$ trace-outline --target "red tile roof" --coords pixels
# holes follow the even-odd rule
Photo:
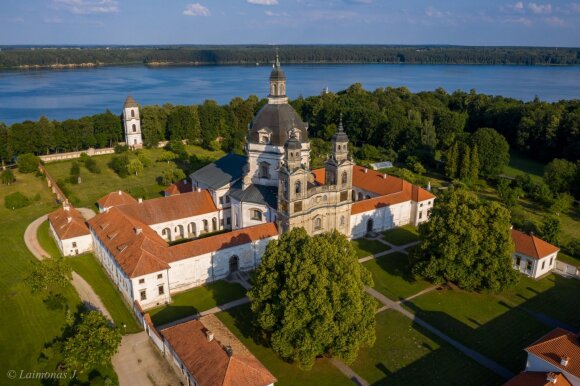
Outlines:
[[[514,377],[504,384],[503,386],[552,386],[555,384],[548,381],[548,374],[555,376],[556,382],[554,383],[558,386],[572,386],[570,382],[563,375],[559,373],[557,374],[545,372],[530,372],[526,371],[519,374]]]
[[[161,330],[161,332],[190,373],[201,386],[240,386],[245,385],[265,386],[276,382],[276,378],[252,355],[246,350],[239,352],[234,349],[230,355],[215,337],[210,343],[206,335],[207,328],[198,320],[193,320]]]
[[[68,239],[91,234],[82,215],[78,210],[71,206],[65,207],[61,207],[48,215],[48,219],[60,240]]]
[[[183,180],[176,183],[172,184],[164,190],[165,195],[168,196],[185,193],[192,192],[192,183],[186,180]]]
[[[262,224],[212,236],[201,238],[177,245],[171,247],[171,261],[175,261],[204,254],[212,251],[216,251],[255,241],[272,237],[278,235],[278,231],[274,223],[265,223]]]
[[[111,254],[128,277],[132,278],[170,268],[165,260],[171,254],[166,242],[154,231],[147,225],[133,218],[122,211],[117,207],[113,207],[107,212],[98,215],[89,221],[89,226]]]
[[[510,234],[515,245],[516,252],[536,259],[540,259],[560,250],[559,248],[538,238],[538,237],[524,233],[518,230],[512,229]]]
[[[571,374],[576,377],[580,377],[580,335],[561,328],[556,328],[525,349],[529,353],[533,354],[545,361]],[[567,366],[561,365],[561,359],[566,356],[568,360]]]
[[[119,191],[110,193],[98,200],[97,202],[100,208],[105,208],[134,203],[138,202],[134,197],[123,191],[119,190]]]
[[[162,197],[126,205],[119,206],[118,208],[130,216],[141,221],[146,224],[151,225],[194,216],[218,211],[207,189],[197,192],[192,192],[166,197]]]

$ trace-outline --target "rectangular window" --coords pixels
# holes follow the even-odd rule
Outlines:
[[[226,219],[226,223],[227,225],[231,225],[231,217],[227,217]]]
[[[229,196],[226,196],[225,199],[225,203],[230,203],[230,199]]]
[[[516,264],[515,262],[516,266],[517,266],[519,267],[521,262],[521,258],[522,257],[518,256],[516,258]]]
[[[164,295],[164,287],[165,286],[161,285],[159,286],[158,287],[158,291],[159,295]]]
[[[143,278],[141,279],[139,279],[139,284],[144,284],[145,283],[145,279]]]
[[[550,258],[550,262],[549,265],[552,266],[553,262],[553,258],[554,257]]]
[[[545,267],[545,260],[544,262],[543,260],[541,269],[543,270]]]
[[[140,300],[142,301],[146,300],[146,290],[141,290],[140,293]]]
[[[220,227],[222,227],[223,229],[224,223],[224,219],[221,219],[220,222]]]
[[[72,245],[73,248],[76,248],[77,247],[77,243],[75,242],[73,242]]]
[[[251,210],[251,219],[254,220],[258,221],[262,221],[262,212],[258,210]]]
[[[223,205],[224,203],[224,198],[222,197],[220,197],[219,200],[220,205]]]
[[[526,271],[530,272],[531,274],[532,266],[532,262],[529,260],[527,260],[526,267]]]
[[[294,212],[301,212],[302,210],[302,203],[300,200],[299,202],[295,202],[294,205]]]
[[[419,213],[419,217],[417,218],[422,219],[423,212],[421,210]]]
[[[423,203],[422,204],[421,202],[420,207],[423,207]]]
[[[157,277],[157,279],[162,279],[163,278],[163,274],[158,274]]]
[[[344,191],[340,193],[340,201],[343,202],[341,201],[346,201],[348,198],[348,191]]]

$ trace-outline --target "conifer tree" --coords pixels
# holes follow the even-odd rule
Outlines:
[[[471,162],[470,147],[467,145],[464,146],[463,156],[459,172],[459,176],[462,181],[466,181],[469,180],[471,171]]]
[[[459,149],[458,144],[459,143],[455,142],[448,152],[447,157],[446,169],[446,173],[449,178],[455,178],[457,175],[458,169]]]
[[[473,182],[477,181],[479,174],[480,167],[478,150],[477,145],[474,145],[471,152],[470,176],[470,180]]]

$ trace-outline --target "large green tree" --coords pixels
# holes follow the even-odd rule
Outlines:
[[[472,145],[476,145],[478,150],[478,155],[480,166],[480,174],[485,177],[494,177],[499,174],[501,174],[504,166],[508,165],[509,161],[509,145],[505,138],[495,130],[491,128],[480,128],[474,132],[471,138]]]
[[[32,292],[51,291],[56,289],[65,287],[71,278],[71,268],[63,257],[59,258],[51,258],[43,260],[36,264],[31,274],[27,277],[26,281]]]
[[[122,338],[119,329],[111,326],[109,321],[99,311],[91,311],[81,314],[81,321],[73,327],[72,335],[65,342],[62,349],[64,358],[65,365],[69,368],[83,371],[108,363],[117,351]]]
[[[510,212],[497,202],[482,202],[473,194],[463,189],[451,190],[439,196],[436,206],[431,211],[430,221],[420,226],[421,243],[413,257],[413,271],[415,275],[423,277],[436,283],[452,282],[464,289],[472,291],[488,290],[500,291],[516,284],[518,280],[517,272],[512,269],[512,255],[514,248],[510,234]]]
[[[577,170],[576,164],[563,159],[555,159],[546,165],[544,175],[544,180],[553,192],[569,192],[576,176]]]
[[[365,293],[364,287],[372,285],[372,279],[368,271],[358,263],[354,249],[345,236],[335,231],[311,237],[300,227],[282,235],[279,240],[270,242],[262,261],[255,273],[254,282],[255,286],[248,292],[257,327],[263,331],[274,349],[282,358],[294,361],[304,368],[310,368],[314,363],[315,357],[323,355],[341,358],[348,363],[354,360],[360,347],[372,345],[375,339],[375,317],[376,302]]]

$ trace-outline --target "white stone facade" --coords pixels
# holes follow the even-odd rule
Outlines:
[[[91,234],[65,239],[59,239],[53,227],[49,221],[49,227],[51,235],[55,241],[60,251],[63,256],[73,256],[93,251],[93,242]]]
[[[526,275],[535,279],[540,277],[550,272],[555,268],[556,264],[557,256],[557,252],[546,256],[540,259],[536,259],[517,252],[513,254],[513,267],[517,270]]]

